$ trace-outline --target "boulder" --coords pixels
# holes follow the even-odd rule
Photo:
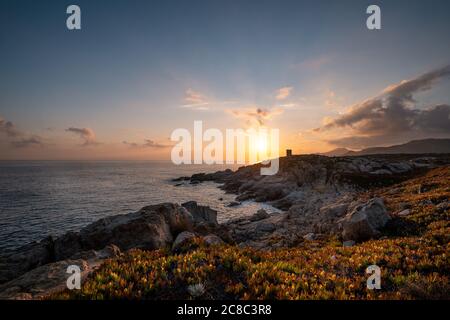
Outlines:
[[[255,228],[257,233],[270,233],[274,231],[275,231],[276,227],[274,223],[268,222],[260,222],[262,223],[258,223]]]
[[[178,235],[172,245],[172,251],[178,251],[183,245],[187,243],[191,240],[195,238],[196,236],[194,233],[186,231],[184,231],[179,234]]]
[[[127,250],[132,248],[153,249],[157,249],[171,245],[173,240],[171,230],[176,230],[181,229],[181,226],[189,226],[190,222],[186,212],[180,212],[179,208],[169,204],[153,206],[146,207],[137,212],[125,215],[110,216],[99,220],[82,229],[80,232],[82,247],[86,249],[98,249],[110,244],[116,244],[121,250]]]
[[[363,204],[357,206],[342,219],[342,236],[344,240],[362,241],[378,237],[380,234],[380,229],[383,228],[390,219],[390,217],[381,198],[374,198]]]
[[[204,206],[198,205],[196,201],[188,201],[190,202],[183,203],[182,206],[184,208],[192,215],[193,220],[193,224],[204,223],[215,225],[218,225],[217,216],[217,211],[214,210],[207,206]]]
[[[0,285],[0,299],[39,299],[51,294],[62,290],[66,288],[67,280],[71,274],[67,274],[67,268],[72,265],[78,266],[81,271],[81,283],[93,271],[100,266],[104,259],[115,257],[120,254],[120,250],[114,246],[109,246],[99,251],[80,252],[78,257],[51,263],[40,266],[23,274],[15,279]]]
[[[250,217],[250,221],[257,221],[265,219],[269,217],[269,214],[263,209],[259,209],[254,215]]]
[[[346,213],[349,206],[349,203],[334,203],[324,206],[319,209],[320,214],[323,215],[330,217],[341,217]]]
[[[208,246],[213,245],[219,245],[224,243],[224,242],[221,238],[216,235],[212,234],[210,234],[205,236],[204,235],[203,239]]]

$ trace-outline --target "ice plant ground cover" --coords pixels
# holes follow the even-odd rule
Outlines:
[[[448,201],[450,193],[450,166],[432,170],[425,175],[392,186],[370,191],[367,196],[377,195],[383,197],[389,210],[394,217],[385,230],[382,238],[365,242],[351,247],[343,247],[341,242],[332,237],[318,241],[305,241],[295,247],[265,251],[228,245],[206,246],[200,238],[186,244],[177,255],[168,250],[145,251],[132,249],[118,258],[109,260],[83,284],[81,290],[65,291],[50,296],[49,299],[194,299],[188,288],[202,284],[202,295],[194,295],[199,299],[450,299],[450,269],[449,264],[450,218]],[[380,290],[367,290],[365,267],[377,264],[382,270]],[[398,215],[405,207],[410,211],[407,215]]]

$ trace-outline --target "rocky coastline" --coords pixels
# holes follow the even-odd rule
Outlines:
[[[409,215],[407,206],[398,212],[392,212],[386,207],[383,197],[373,190],[419,176],[434,168],[445,167],[450,164],[450,155],[390,155],[386,156],[343,157],[307,156],[295,156],[280,158],[280,170],[275,176],[260,176],[260,164],[240,168],[236,171],[227,170],[209,174],[199,173],[189,177],[174,178],[174,182],[197,184],[206,181],[216,181],[225,192],[235,194],[237,203],[248,199],[269,203],[282,212],[270,214],[261,209],[250,217],[235,219],[222,224],[217,223],[217,211],[193,201],[181,204],[166,203],[147,206],[134,213],[103,218],[85,227],[78,232],[69,232],[57,238],[48,237],[39,242],[31,243],[7,255],[0,256],[0,299],[40,299],[52,293],[64,289],[67,276],[66,270],[69,265],[81,266],[83,279],[87,277],[106,260],[118,257],[130,249],[141,249],[146,250],[167,249],[176,253],[191,239],[200,237],[207,245],[227,244],[263,250],[274,250],[278,248],[291,248],[328,237],[338,239],[342,246],[351,246],[368,240],[382,237],[386,228],[398,228],[398,217]],[[438,204],[448,211],[448,199]]]

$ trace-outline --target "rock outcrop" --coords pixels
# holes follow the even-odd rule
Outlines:
[[[380,235],[380,231],[390,219],[390,217],[381,198],[374,198],[365,203],[357,206],[341,220],[342,226],[342,236],[344,240],[362,241],[378,237]]]
[[[292,207],[306,204],[308,206],[317,198],[323,202],[322,204],[331,203],[341,196],[374,187],[387,185],[402,181],[422,172],[427,169],[450,163],[450,157],[446,155],[435,155],[427,157],[415,155],[382,155],[347,157],[330,157],[315,155],[304,155],[300,156],[283,157],[279,159],[279,170],[277,174],[272,176],[260,176],[261,163],[240,168],[234,172],[228,170],[207,174],[202,173],[191,176],[191,182],[200,183],[204,181],[213,181],[223,184],[219,187],[227,192],[237,194],[236,201],[254,200],[268,203],[281,210],[288,210]]]
[[[10,281],[0,285],[0,299],[37,299],[42,298],[52,293],[65,289],[68,277],[71,276],[67,272],[69,266],[75,266],[79,267],[81,272],[80,277],[82,281],[97,268],[98,268],[105,259],[116,257],[120,255],[120,249],[114,245],[110,245],[99,251],[92,250],[88,251],[80,252],[75,255],[70,259],[63,260],[43,265],[33,269]]]
[[[189,202],[182,205],[166,203],[144,207],[137,212],[123,215],[110,216],[99,220],[85,227],[79,232],[69,232],[62,236],[55,239],[51,237],[46,238],[39,242],[27,245],[8,255],[0,257],[0,283],[7,282],[20,276],[28,271],[47,264],[68,259],[81,252],[91,250],[99,250],[109,245],[115,245],[121,250],[127,250],[132,248],[151,249],[170,247],[178,234],[184,231],[194,231],[205,235],[218,228],[217,217],[217,212],[207,207],[200,206],[195,202]],[[225,230],[220,230],[222,236],[227,239]]]

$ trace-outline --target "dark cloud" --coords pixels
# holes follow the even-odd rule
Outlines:
[[[81,128],[71,127],[65,130],[68,132],[70,132],[75,134],[79,136],[83,141],[83,146],[95,146],[100,144],[100,143],[96,141],[96,137],[95,133],[92,129],[88,128]]]
[[[439,80],[450,75],[450,65],[446,67],[424,74],[414,79],[400,82],[387,88],[378,96],[353,106],[350,111],[337,118],[330,121],[322,127],[314,130],[318,132],[324,131],[334,128],[351,128],[352,136],[329,140],[330,143],[341,146],[356,147],[367,146],[373,143],[391,142],[401,137],[426,135],[432,133],[443,135],[450,135],[450,105],[442,104],[422,109],[416,108],[414,94],[428,90]]]
[[[144,141],[146,141],[144,143],[140,144],[133,142],[131,142],[123,141],[123,144],[130,146],[128,147],[137,148],[153,148],[162,149],[171,147],[171,145],[161,144],[149,139],[145,139]]]

